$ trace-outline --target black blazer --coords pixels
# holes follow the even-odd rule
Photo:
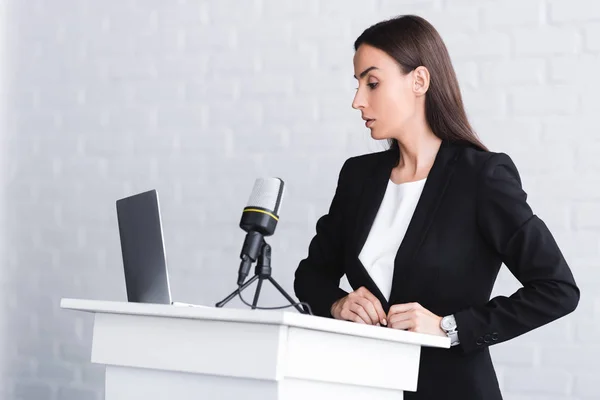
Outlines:
[[[349,158],[343,165],[329,212],[318,220],[315,234],[310,243],[307,257],[301,261],[295,273],[294,288],[297,297],[310,305],[315,315],[331,318],[330,305],[348,293],[338,287],[344,273],[353,289],[364,286],[380,300],[386,313],[392,304],[416,302],[439,316],[454,314],[458,325],[460,345],[445,349],[422,348],[417,393],[405,393],[405,399],[502,399],[488,347],[514,338],[572,312],[577,306],[580,294],[568,265],[545,223],[533,213],[527,202],[517,169],[508,154],[482,151],[470,145],[443,141],[438,152],[413,216],[396,256],[390,300],[386,300],[358,258],[376,215],[398,155],[397,149]],[[502,262],[524,286],[509,297],[499,296],[489,299]]]

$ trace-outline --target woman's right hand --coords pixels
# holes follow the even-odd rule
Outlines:
[[[387,325],[386,315],[379,300],[369,290],[364,287],[358,289],[350,293],[346,296],[336,301],[332,306],[330,311],[332,316],[336,319],[344,320],[373,325]]]

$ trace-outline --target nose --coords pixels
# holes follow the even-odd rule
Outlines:
[[[352,104],[352,108],[357,109],[364,109],[366,106],[366,101],[364,97],[363,93],[360,88],[356,91]]]

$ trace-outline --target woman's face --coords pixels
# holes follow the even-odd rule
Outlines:
[[[361,111],[362,118],[366,121],[366,126],[370,129],[372,138],[377,140],[401,137],[415,123],[419,104],[418,98],[420,93],[418,85],[418,74],[414,70],[404,75],[396,61],[385,52],[369,45],[364,44],[359,46],[353,58],[355,76],[358,80],[358,87],[351,107]]]

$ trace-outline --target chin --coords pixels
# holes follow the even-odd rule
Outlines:
[[[386,140],[392,138],[388,135],[382,134],[378,134],[376,130],[371,130],[371,137],[375,140]]]

